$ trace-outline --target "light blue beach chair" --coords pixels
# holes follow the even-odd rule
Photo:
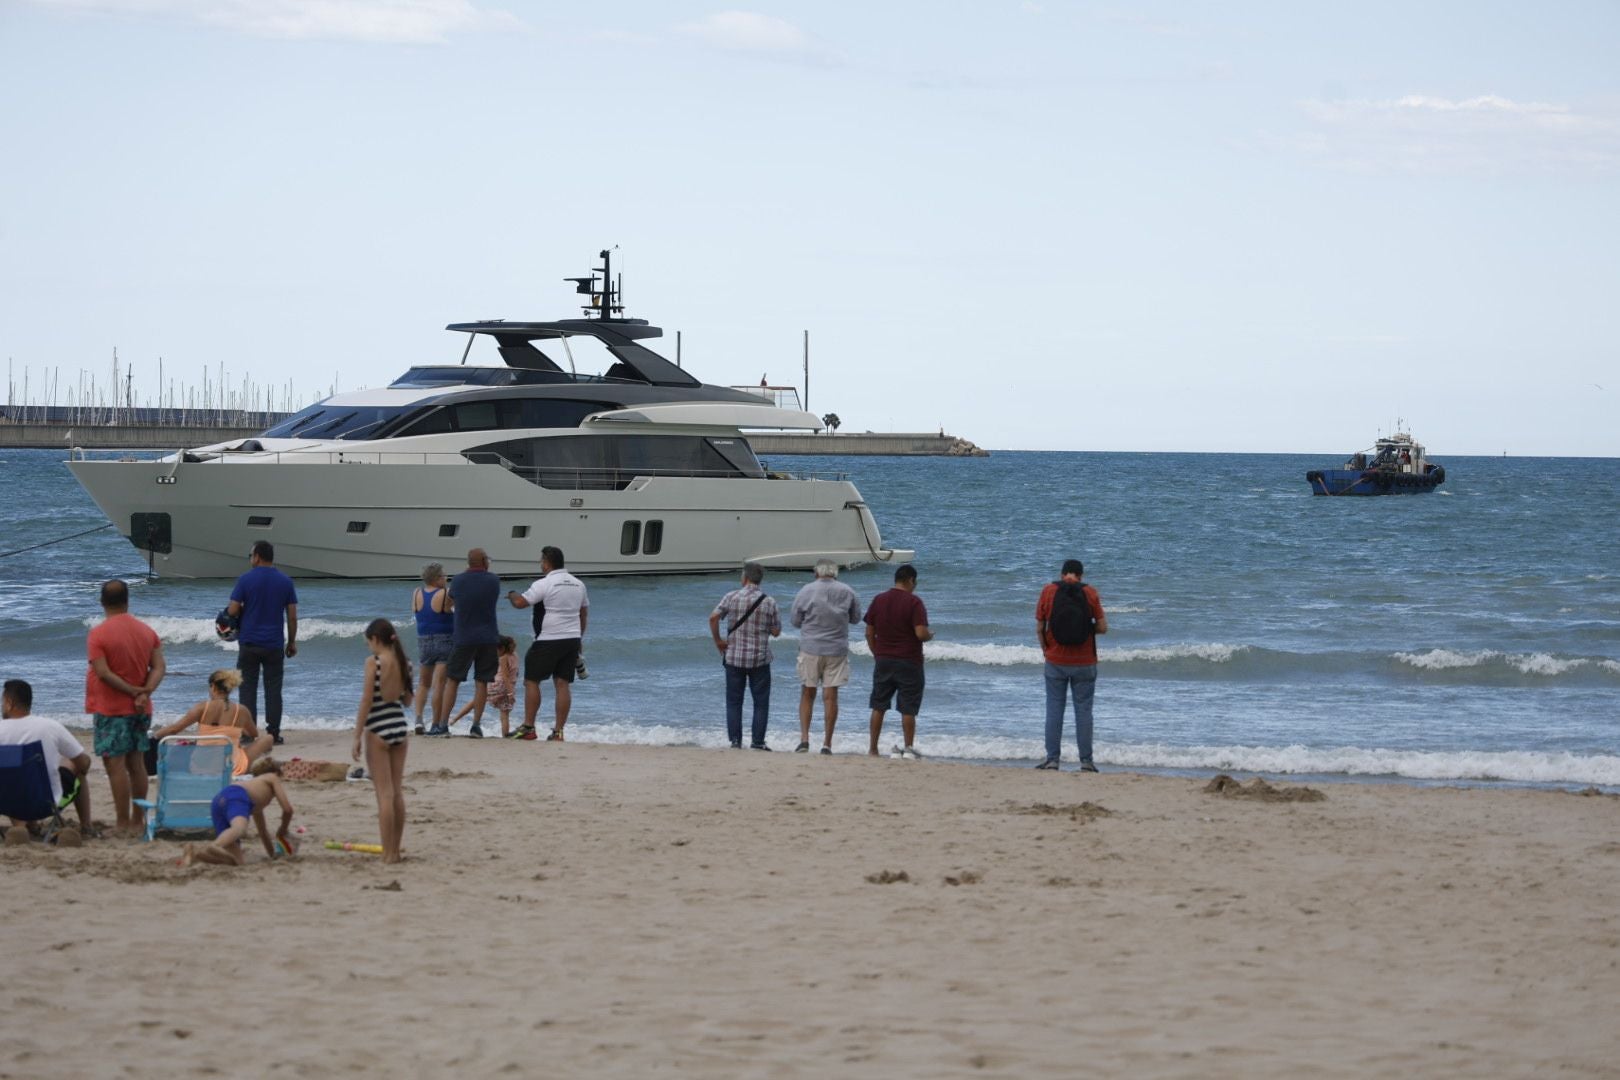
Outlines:
[[[155,799],[133,800],[146,811],[146,840],[151,841],[158,830],[212,830],[210,807],[213,798],[232,781],[234,746],[226,736],[175,736],[164,738],[159,745]]]

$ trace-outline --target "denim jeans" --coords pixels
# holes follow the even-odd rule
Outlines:
[[[752,745],[763,745],[766,737],[771,685],[771,666],[767,664],[745,669],[726,664],[726,704],[728,737],[733,744],[740,742],[742,731],[742,706],[746,686],[752,697]]]
[[[239,666],[242,676],[239,697],[242,704],[258,719],[261,715],[257,708],[257,692],[262,668],[264,682],[264,730],[273,736],[280,735],[282,711],[282,690],[285,656],[282,648],[239,644]]]
[[[1044,669],[1046,697],[1045,752],[1048,760],[1058,760],[1060,755],[1066,697],[1072,692],[1079,757],[1082,764],[1093,761],[1093,705],[1097,672],[1096,665],[1062,665],[1046,662]]]

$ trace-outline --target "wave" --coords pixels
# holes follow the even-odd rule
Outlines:
[[[925,659],[932,662],[955,662],[994,667],[1044,664],[1044,656],[1036,645],[1008,645],[989,643],[969,643],[935,640],[924,645]],[[1189,643],[1128,648],[1099,647],[1099,663],[1151,663],[1189,660],[1220,664],[1250,650],[1250,646],[1217,643]],[[863,641],[851,642],[851,654],[870,658],[870,650]]]
[[[233,652],[238,648],[236,643],[223,641],[218,637],[213,618],[200,619],[176,616],[152,616],[142,615],[140,620],[151,627],[165,645],[184,644],[213,644]],[[369,621],[349,621],[317,618],[298,620],[298,636],[300,641],[321,637],[359,639]],[[87,617],[81,621],[85,627],[92,628],[102,620],[96,617]]]
[[[1524,675],[1555,677],[1586,668],[1594,668],[1614,674],[1620,674],[1620,660],[1561,657],[1542,652],[1517,654],[1491,650],[1465,651],[1436,648],[1423,652],[1401,652],[1393,654],[1393,658],[1403,664],[1425,671],[1452,671],[1466,669],[1510,669]]]
[[[1445,750],[1392,749],[1349,746],[1178,745],[1098,741],[1095,758],[1105,768],[1288,775],[1359,777],[1427,781],[1479,781],[1620,788],[1620,755],[1537,751]],[[575,720],[568,727],[570,742],[595,744],[722,749],[728,745],[721,724],[676,723],[642,724],[625,720],[590,722]],[[931,734],[924,729],[917,747],[933,759],[994,764],[1032,763],[1043,757],[1042,739],[986,735]],[[348,731],[353,727],[352,715],[324,717],[288,716],[286,730]],[[868,737],[863,730],[834,738],[834,751],[840,755],[864,755]],[[781,752],[790,749],[794,734],[778,726],[771,740]],[[85,717],[64,715],[52,717],[71,727],[83,728]],[[1066,750],[1064,762],[1074,764],[1073,748]]]

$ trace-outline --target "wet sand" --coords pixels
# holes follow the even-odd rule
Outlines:
[[[11,911],[5,966],[11,1002],[0,1036],[0,1076],[408,1075],[705,1076],[1129,1076],[1620,1075],[1620,798],[1536,791],[1331,784],[1314,803],[1207,791],[1208,781],[742,751],[414,739],[408,769],[407,862],[386,868],[372,855],[322,850],[320,840],[376,842],[375,804],[369,783],[291,784],[309,838],[299,858],[269,862],[254,839],[245,868],[176,867],[180,842],[89,841],[80,850],[0,849],[0,876]],[[294,733],[289,753],[346,759],[345,735]],[[96,818],[111,819],[98,765]]]

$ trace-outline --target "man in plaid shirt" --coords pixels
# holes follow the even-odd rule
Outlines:
[[[728,735],[732,749],[741,748],[743,702],[745,687],[751,695],[753,704],[751,750],[770,750],[765,743],[770,697],[772,656],[769,639],[781,635],[781,623],[776,601],[762,590],[763,566],[750,561],[742,568],[741,587],[725,594],[709,617],[712,638],[722,656],[726,677],[726,702]],[[723,636],[720,627],[722,618],[727,624]]]

